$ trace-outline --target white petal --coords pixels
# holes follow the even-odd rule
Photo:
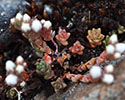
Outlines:
[[[106,71],[106,72],[111,73],[114,71],[114,67],[111,63],[110,65],[108,65],[105,67]]]
[[[104,76],[102,80],[104,82],[107,84],[110,84],[114,82],[114,76],[111,74],[104,74]]]
[[[19,73],[19,74],[23,72],[24,72],[24,66],[20,65],[19,64],[16,68],[17,73]]]
[[[22,63],[24,60],[22,56],[18,56],[16,59],[17,64],[18,63]]]
[[[25,32],[32,30],[31,29],[30,24],[28,23],[22,23],[21,30]]]
[[[125,52],[125,44],[123,43],[117,43],[116,46],[116,51],[120,52],[121,53]]]
[[[15,22],[15,18],[11,18],[10,21],[11,24],[14,24]]]
[[[23,19],[24,22],[26,22],[30,20],[31,18],[28,14],[24,14]]]
[[[25,87],[26,83],[25,81],[21,82],[20,85],[21,87]]]
[[[48,29],[52,26],[52,23],[50,21],[47,21],[44,23],[44,27]]]
[[[39,20],[35,19],[32,23],[32,24],[31,28],[36,32],[37,32],[41,30],[42,26],[41,22]]]
[[[43,24],[46,22],[43,18],[41,21],[42,25]]]
[[[121,56],[122,55],[118,52],[117,51],[114,55],[115,60],[116,59],[119,59]]]
[[[17,20],[21,21],[23,17],[21,13],[17,13],[16,18]]]
[[[108,45],[107,47],[106,45],[106,50],[107,54],[113,54],[115,50],[115,47],[112,45]]]
[[[17,83],[18,77],[17,76],[13,74],[9,74],[6,78],[5,80],[8,86],[9,85],[16,85]]]
[[[6,63],[6,71],[14,71],[15,66],[16,66],[14,62],[10,60],[9,59]]]
[[[102,68],[101,70],[100,66],[93,66],[90,70],[90,74],[92,77],[93,78],[97,78],[101,77],[102,73]]]
[[[113,43],[114,43],[118,42],[118,38],[116,34],[114,34],[108,39]]]

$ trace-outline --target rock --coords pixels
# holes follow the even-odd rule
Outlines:
[[[4,47],[7,47],[5,46],[9,43],[7,42],[11,42],[13,38],[13,34],[9,31],[10,23],[10,18],[14,17],[16,13],[20,10],[20,11],[23,10],[25,3],[23,1],[25,0],[0,0],[0,53]]]
[[[36,95],[34,98],[34,100],[47,100],[47,97],[46,99],[44,91],[41,91],[41,93]]]

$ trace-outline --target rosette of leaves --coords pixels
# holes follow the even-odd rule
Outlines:
[[[120,34],[121,34],[125,33],[125,26],[119,25],[118,32]]]
[[[53,86],[56,93],[65,88],[67,85],[62,78],[58,78],[56,81],[52,82],[51,83],[52,87]]]
[[[52,70],[50,65],[45,62],[44,60],[41,60],[37,62],[36,65],[36,69],[38,73],[43,75],[45,77],[43,78],[47,80],[50,79],[54,76],[54,74],[53,70]]]
[[[88,30],[88,32],[87,39],[88,39],[90,44],[92,48],[96,48],[94,47],[101,45],[102,43],[103,38],[104,40],[104,36],[105,35],[101,34],[101,28],[95,29],[94,27],[92,30]]]
[[[15,89],[13,88],[9,89],[6,93],[6,97],[9,98],[13,99],[13,98],[17,97],[17,93]]]

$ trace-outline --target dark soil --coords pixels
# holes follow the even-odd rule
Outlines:
[[[113,30],[117,30],[119,25],[121,25],[125,26],[125,1],[123,0],[37,0],[36,2],[36,6],[33,0],[25,0],[30,3],[30,6],[26,5],[26,9],[22,12],[26,12],[31,15],[30,16],[34,17],[35,16],[41,19],[43,18],[47,20],[47,19],[51,21],[53,25],[53,30],[57,32],[59,28],[63,28],[67,30],[67,31],[71,33],[71,35],[68,41],[69,41],[69,45],[66,47],[59,47],[61,52],[64,48],[67,49],[71,46],[72,46],[75,41],[79,40],[82,45],[85,46],[84,54],[83,55],[74,57],[72,56],[70,60],[70,65],[72,66],[81,62],[81,61],[86,62],[93,57],[97,57],[104,49],[104,45],[102,45],[94,49],[90,47],[89,43],[86,37],[87,35],[87,31],[90,29],[95,28],[99,28],[99,26],[102,30],[102,34],[107,35]],[[27,39],[24,38],[19,31],[15,30],[12,28],[11,32],[9,32],[9,27],[10,27],[9,23],[7,23],[9,24],[2,27],[8,32],[4,32],[0,34],[0,75],[2,75],[4,79],[5,77],[6,72],[5,69],[5,62],[9,59],[13,60],[14,61],[18,55],[22,55],[27,62],[29,66],[29,70],[31,71],[35,69],[34,63],[38,58],[36,54],[35,55],[35,51],[31,46]],[[43,79],[43,77],[35,73],[34,73],[31,80],[28,83],[26,90],[23,94],[23,99],[21,100],[30,100],[38,93],[42,90],[45,91],[46,97],[48,97],[54,93],[54,91],[50,84],[51,81],[47,81]],[[15,99],[10,99],[6,98],[5,94],[8,87],[3,84],[4,85],[0,87],[0,99],[3,100],[17,100],[17,98]],[[48,5],[53,9],[51,14],[48,13],[44,14],[44,5]],[[119,40],[122,41],[125,39],[125,35],[123,34],[119,36]],[[59,72],[64,70],[63,69],[59,69],[57,66],[55,69],[57,73],[55,74],[61,73]],[[53,49],[55,49],[53,45],[49,42],[48,41],[48,45]],[[13,17],[17,11],[15,11],[11,17]],[[6,18],[8,22],[10,18]],[[0,23],[4,22],[4,18]],[[67,83],[70,82],[66,80]],[[56,62],[55,65],[56,67]]]

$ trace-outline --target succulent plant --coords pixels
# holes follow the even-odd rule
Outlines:
[[[77,82],[80,81],[84,83],[88,83],[91,82],[92,78],[91,78],[90,74],[83,75],[79,74],[74,74],[66,73],[66,78],[73,81],[73,82]]]
[[[68,45],[68,41],[66,40],[70,37],[70,33],[66,32],[66,30],[64,29],[59,29],[58,35],[56,35],[56,40],[57,38],[58,42],[65,46]]]
[[[36,63],[36,68],[37,72],[43,75],[46,80],[50,79],[55,76],[54,75],[54,74],[53,70],[52,70],[50,65],[44,61],[42,60],[38,61]]]
[[[36,63],[37,71],[38,72],[45,72],[47,70],[44,68],[47,68],[47,63],[45,63],[42,59],[41,61]]]
[[[118,32],[120,34],[121,34],[125,33],[125,26],[119,25]]]
[[[76,41],[73,45],[73,46],[69,48],[69,51],[73,53],[75,56],[77,54],[82,55],[83,54],[84,46],[81,45],[79,41]]]
[[[46,41],[50,41],[53,37],[53,36],[52,32],[53,34],[52,27],[51,28],[52,24],[50,21],[45,21],[43,18],[41,21],[37,19],[32,18],[27,14],[22,15],[21,13],[17,13],[16,17],[12,18],[10,21],[13,26],[17,29],[21,31],[22,31],[23,36],[29,40],[32,46],[36,49],[37,48],[41,48],[39,49],[43,48],[43,52],[46,49],[47,45],[45,42]],[[44,42],[42,39],[42,38],[45,40]]]
[[[13,99],[13,98],[17,97],[17,93],[15,89],[13,88],[9,88],[11,89],[7,90],[6,94],[7,98],[9,98]]]
[[[51,83],[52,87],[53,86],[56,93],[60,91],[60,90],[65,88],[67,86],[66,83],[65,84],[62,78],[58,78],[56,81],[52,82]]]
[[[92,48],[96,48],[94,47],[101,45],[102,43],[103,38],[104,40],[104,36],[105,35],[101,34],[101,28],[95,29],[94,27],[92,30],[88,30],[88,32],[87,39],[88,39],[90,44]]]

